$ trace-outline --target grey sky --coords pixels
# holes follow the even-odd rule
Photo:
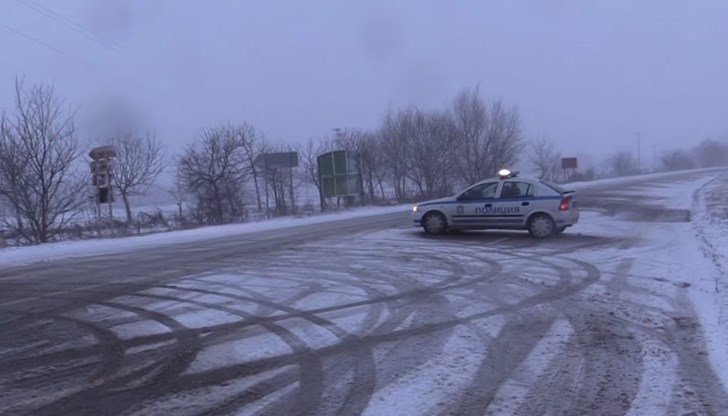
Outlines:
[[[599,153],[634,149],[636,132],[641,131],[647,158],[655,145],[660,150],[707,137],[725,137],[728,133],[728,24],[728,3],[723,0],[678,1],[486,0],[368,1],[320,0],[205,0],[4,0],[0,5],[0,46],[4,57],[0,70],[0,105],[9,106],[15,75],[25,75],[27,82],[52,81],[69,103],[83,103],[82,120],[91,120],[112,98],[145,118],[169,145],[188,143],[201,128],[226,121],[250,121],[270,137],[293,142],[328,133],[335,127],[375,127],[387,106],[417,105],[442,108],[460,88],[479,84],[487,98],[501,97],[520,108],[528,137],[547,136],[566,153]],[[102,40],[90,36],[84,31],[94,31]]]

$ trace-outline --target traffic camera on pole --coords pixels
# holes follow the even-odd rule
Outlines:
[[[116,155],[116,149],[112,146],[102,146],[90,150],[89,157],[93,160],[89,163],[92,176],[92,184],[95,189],[95,199],[97,204],[114,203],[113,184],[113,159]]]

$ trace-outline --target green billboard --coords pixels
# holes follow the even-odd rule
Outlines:
[[[329,198],[345,196],[357,196],[362,194],[362,179],[358,154],[343,150],[329,152],[321,155],[317,159],[319,176],[321,184],[321,192],[325,198]]]

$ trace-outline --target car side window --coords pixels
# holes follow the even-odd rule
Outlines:
[[[505,182],[502,188],[500,198],[517,198],[530,197],[534,196],[535,191],[535,187],[529,183],[523,182]]]
[[[459,199],[467,201],[468,200],[472,200],[491,199],[495,198],[496,193],[498,186],[498,182],[490,182],[475,186],[469,189],[463,193]]]

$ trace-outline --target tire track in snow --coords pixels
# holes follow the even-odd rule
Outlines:
[[[577,399],[574,403],[574,411],[592,414],[623,414],[628,411],[636,393],[642,376],[642,349],[631,328],[625,327],[599,310],[590,310],[588,314],[583,313],[570,315],[570,321],[576,331],[573,341],[579,348],[583,348],[584,365],[580,387],[576,392]],[[626,276],[634,265],[634,259],[628,258],[617,264],[616,273],[608,284],[611,292],[607,301],[619,304],[619,294],[627,282]]]
[[[280,307],[280,305],[276,306],[280,309],[288,310],[288,309]]]
[[[127,375],[107,380],[59,400],[33,410],[34,414],[39,415],[64,413],[81,415],[88,414],[114,414],[127,407],[131,403],[158,395],[164,389],[167,382],[179,376],[194,358],[199,350],[199,343],[194,334],[183,325],[172,318],[152,311],[123,304],[111,302],[100,302],[101,305],[135,313],[144,318],[153,320],[160,323],[170,329],[177,340],[171,353],[163,360],[133,371]],[[138,387],[128,386],[130,382],[141,383]],[[146,375],[148,379],[143,380]]]
[[[428,357],[427,361],[409,371],[396,380],[385,385],[376,392],[362,415],[367,416],[376,416],[386,414],[403,414],[396,411],[406,409],[406,414],[434,414],[453,401],[454,397],[460,396],[462,390],[468,386],[479,364],[486,357],[481,344],[485,339],[473,325],[461,325],[456,327],[440,351]],[[499,323],[488,329],[497,332],[503,323]]]
[[[313,411],[318,405],[322,392],[320,381],[323,375],[322,362],[312,355],[312,359],[300,362],[298,370],[300,374],[297,381],[300,391],[296,393],[301,396],[297,401],[299,406],[298,410],[305,414]],[[281,325],[264,322],[260,325],[288,345],[292,352],[305,352],[310,349],[304,340]],[[226,306],[177,297],[148,294],[138,294],[134,296],[144,296],[159,299],[192,304],[207,309],[219,310],[244,319],[252,317],[252,315]],[[243,407],[248,399],[247,394],[227,401],[206,411],[208,415],[226,414],[232,409]],[[266,380],[250,387],[254,390],[260,390],[259,385],[270,385],[277,384],[270,380]],[[210,334],[202,340],[203,347],[210,342],[214,342],[215,334]],[[290,381],[279,387],[283,388],[290,385]]]
[[[201,386],[214,386],[265,377],[230,399],[218,397],[220,407],[209,408],[221,413],[242,409],[270,414],[293,409],[308,410],[317,406],[320,415],[345,410],[355,414],[389,389],[418,389],[406,383],[457,341],[464,328],[503,318],[505,332],[498,332],[492,327],[483,327],[482,345],[491,347],[478,363],[482,366],[490,358],[508,356],[507,345],[519,339],[518,328],[527,329],[533,324],[536,336],[517,348],[518,356],[501,365],[502,381],[484,374],[464,384],[470,388],[458,389],[461,394],[471,394],[471,403],[484,403],[512,387],[520,368],[537,354],[543,341],[538,335],[548,331],[560,316],[560,309],[582,291],[599,280],[600,273],[592,263],[571,261],[568,256],[576,247],[597,251],[616,242],[582,239],[559,239],[554,249],[541,245],[522,250],[524,241],[502,240],[499,247],[484,247],[479,244],[438,243],[438,252],[433,254],[430,249],[434,240],[417,238],[414,242],[404,239],[381,242],[361,250],[352,250],[349,243],[333,247],[323,245],[305,246],[277,254],[275,266],[267,258],[224,270],[240,277],[238,281],[227,282],[230,291],[206,278],[192,288],[209,290],[213,295],[235,294],[238,302],[250,304],[250,316],[239,322],[219,322],[200,328],[187,328],[204,346],[218,342],[209,333],[222,333],[245,344],[246,338],[262,324],[282,326],[296,322],[315,331],[331,327],[351,317],[343,328],[358,337],[336,340],[330,345],[314,348],[315,341],[299,336],[307,346],[301,354],[290,353],[190,374],[180,373],[167,383],[169,391],[192,395]],[[319,361],[323,366],[322,394],[314,393],[308,407],[298,398],[305,384],[299,365],[302,360]],[[173,342],[171,349],[176,348],[175,329],[165,333],[149,334],[118,342],[126,350],[159,342]],[[580,382],[589,362],[597,363],[596,357],[580,356],[558,362],[561,369],[573,369],[564,382]],[[356,385],[346,385],[357,378],[354,373],[357,363],[372,369],[361,373],[370,391],[356,392]],[[182,300],[189,297],[191,279],[184,278],[165,285],[180,290]],[[583,304],[570,307],[573,314],[589,311]],[[428,401],[425,412],[435,412],[442,409]],[[362,358],[357,351],[370,351],[373,359]],[[582,321],[577,330],[587,331]],[[207,309],[214,310],[219,305],[211,304]],[[203,307],[205,302],[198,299],[198,306]],[[313,305],[320,298],[322,305]]]
[[[418,309],[427,308],[431,306],[432,297],[453,290],[459,290],[466,287],[479,284],[480,280],[469,280],[462,283],[457,283],[463,276],[463,270],[459,270],[438,284],[427,286],[423,286],[411,285],[407,287],[401,286],[395,292],[399,294],[383,299],[377,299],[377,303],[383,302],[387,305],[394,305],[400,308],[402,302],[410,305],[407,313],[402,314],[403,317],[412,316],[412,312],[417,313]],[[128,344],[141,345],[147,342],[158,342],[167,339],[174,338],[175,334],[155,334],[147,337],[147,339],[142,341],[134,340]],[[401,319],[396,325],[386,326],[379,328],[380,333],[386,333],[393,330],[402,323]],[[380,277],[384,283],[391,283],[391,276]],[[497,263],[492,262],[485,264],[490,264],[490,269],[496,269]],[[422,321],[425,322],[433,318],[430,316],[423,316]],[[289,315],[297,313],[297,311],[289,310]],[[451,262],[443,261],[441,264],[454,264]],[[225,325],[229,328],[235,327],[232,325]],[[449,339],[443,335],[442,340]],[[399,306],[392,302],[399,302]],[[318,313],[327,312],[326,311],[317,311]],[[276,307],[281,305],[268,305]],[[360,280],[363,276],[358,276]],[[373,278],[370,275],[368,279]],[[445,300],[445,304],[449,303]]]
[[[552,376],[547,371],[551,362],[559,358],[562,354],[569,337],[573,336],[574,330],[565,319],[557,319],[539,341],[527,357],[519,364],[507,382],[500,386],[485,414],[489,416],[510,415],[533,415],[542,414],[543,409],[535,411],[533,407],[533,401],[542,399],[537,392],[532,391],[532,386],[537,386],[546,379],[545,375]]]
[[[294,411],[301,414],[315,414],[320,405],[320,401],[324,390],[323,381],[325,376],[330,370],[324,371],[322,359],[314,354],[307,354],[307,356],[315,357],[321,368],[317,373],[312,373],[303,366],[299,367],[298,387],[289,393],[280,397],[278,403],[285,403],[276,407],[272,414],[289,414]],[[360,349],[355,349],[358,360],[349,367],[342,365],[344,371],[352,370],[354,374],[354,379],[359,385],[364,386],[375,378],[373,373],[374,365],[370,350]],[[277,311],[292,313],[303,311],[287,305],[295,304],[291,300],[306,298],[299,293],[281,304],[274,302],[261,293],[247,289],[262,309],[258,311],[267,315]],[[356,337],[330,320],[321,318],[316,315],[304,315],[304,319],[328,332],[332,333],[339,342]],[[247,394],[242,396],[210,411],[209,414],[225,414],[231,410],[247,404]],[[305,348],[294,349],[294,352],[304,353],[310,351],[314,351],[318,346],[305,344]],[[285,389],[290,382],[280,387]],[[252,389],[257,389],[257,385],[253,385]],[[269,381],[263,383],[270,385]]]
[[[708,361],[706,342],[698,320],[686,293],[680,291],[675,302],[677,311],[681,311],[685,316],[675,318],[673,324],[668,330],[670,343],[678,358],[678,374],[683,382],[675,387],[670,405],[670,411],[689,412],[699,412],[711,415],[718,415],[728,409],[728,393]]]

